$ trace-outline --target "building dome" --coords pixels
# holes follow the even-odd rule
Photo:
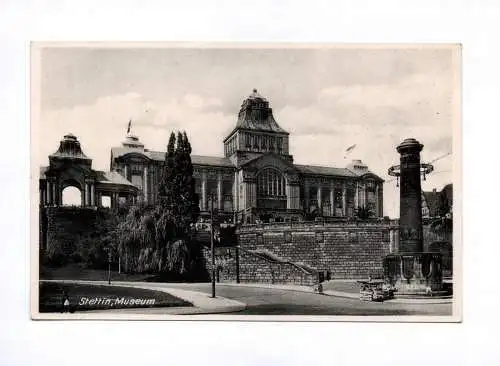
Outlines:
[[[136,135],[130,133],[128,134],[127,135],[125,141],[121,142],[124,147],[135,148],[144,149],[144,145],[139,139]]]

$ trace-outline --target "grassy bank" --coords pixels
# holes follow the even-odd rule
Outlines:
[[[39,313],[56,312],[62,312],[64,308],[63,303],[67,295],[69,302],[69,312],[76,312],[94,310],[129,308],[170,307],[191,306],[193,304],[162,291],[157,291],[127,287],[112,286],[106,285],[82,284],[50,282],[40,282],[39,291]]]

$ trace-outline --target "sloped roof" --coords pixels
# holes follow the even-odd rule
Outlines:
[[[207,156],[191,155],[192,164],[201,165],[220,166],[233,167],[235,167],[234,166],[229,159],[222,157]]]
[[[236,129],[241,129],[288,134],[289,133],[280,127],[274,118],[272,110],[269,106],[268,100],[258,93],[257,89],[254,89],[253,91],[243,102],[240,109],[236,126],[228,136],[231,136]]]
[[[191,159],[193,164],[198,165],[218,166],[222,166],[233,167],[234,166],[229,159],[223,157],[211,156],[191,155]],[[165,152],[152,151],[148,151],[144,154],[153,160],[163,161],[165,158]]]
[[[125,185],[135,187],[133,184],[120,174],[118,172],[112,171],[111,172],[107,171],[95,171],[97,175],[97,181],[102,184],[112,184]]]
[[[84,154],[81,148],[80,143],[75,135],[70,133],[65,135],[61,141],[58,149],[54,154],[49,155],[49,159],[58,158],[65,158],[83,160],[91,161],[91,159]]]
[[[289,133],[278,125],[271,112],[270,111],[266,119],[262,119],[258,118],[256,113],[252,113],[255,111],[248,111],[250,112],[245,112],[240,115],[237,122],[236,129],[244,129],[269,132],[284,133],[288,134]]]
[[[346,168],[327,167],[323,166],[303,165],[299,165],[295,164],[295,166],[300,172],[304,174],[319,175],[332,175],[337,176],[354,177],[358,176]]]
[[[136,153],[141,155],[149,159],[157,161],[164,161],[165,157],[165,152],[158,151],[140,150],[132,148],[120,147],[116,147],[112,148],[112,158],[117,158],[124,155],[131,153]],[[234,166],[229,159],[223,157],[211,156],[191,155],[192,164],[199,165],[217,166],[228,167],[232,167]]]

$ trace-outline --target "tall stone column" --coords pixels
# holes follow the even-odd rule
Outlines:
[[[389,168],[389,175],[400,176],[400,211],[399,228],[395,233],[394,243],[398,243],[396,251],[384,258],[384,273],[386,281],[397,289],[397,295],[404,296],[419,296],[432,294],[434,296],[444,293],[442,278],[442,259],[440,253],[429,253],[423,252],[421,185],[421,168],[426,172],[432,171],[432,167],[428,164],[420,165],[420,153],[424,147],[416,140],[411,138],[403,141],[397,148],[400,158],[400,165]]]
[[[397,151],[401,154],[400,161],[400,222],[400,252],[423,252],[422,222],[422,216],[421,209],[422,205],[421,198],[420,153],[424,146],[414,139],[407,139],[397,147]]]

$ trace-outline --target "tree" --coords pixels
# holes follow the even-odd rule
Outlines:
[[[433,232],[438,233],[445,237],[451,234],[453,229],[453,215],[452,208],[449,203],[449,198],[444,188],[439,195],[439,200],[438,215],[430,224],[430,228]]]
[[[362,220],[366,220],[374,216],[374,213],[369,207],[361,206],[355,210],[355,214],[357,218]]]
[[[193,175],[193,168],[190,155],[191,149],[186,133],[180,133],[176,136],[173,132],[170,136],[166,154],[162,179],[158,188],[159,196],[158,202],[154,207],[142,205],[137,205],[130,210],[125,220],[120,226],[120,234],[121,250],[128,259],[131,269],[141,272],[164,272],[182,274],[193,268],[193,264],[197,259],[198,249],[191,239],[192,224],[197,220],[199,213],[198,198],[195,192],[195,181]]]

